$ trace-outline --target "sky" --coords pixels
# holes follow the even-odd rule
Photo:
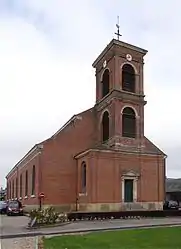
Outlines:
[[[181,89],[180,73],[181,57],[181,0],[164,1],[120,0],[50,0],[0,0],[0,125],[0,186],[5,186],[5,176],[14,165],[37,143],[53,135],[71,116],[95,105],[95,74],[92,63],[114,36],[116,20],[119,14],[121,32],[123,41],[139,46],[149,51],[145,58],[144,73],[145,95],[148,102],[145,108],[145,135],[155,143],[168,155],[167,164],[167,177],[181,177],[181,117],[179,109],[179,104]]]

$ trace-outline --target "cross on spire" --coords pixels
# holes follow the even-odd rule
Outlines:
[[[119,27],[120,29],[119,20],[119,16],[117,16],[117,24],[116,25],[117,29],[117,33],[115,33],[117,36],[117,40],[119,40],[119,37],[122,36],[120,33]]]

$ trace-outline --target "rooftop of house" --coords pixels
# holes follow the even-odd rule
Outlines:
[[[167,194],[169,192],[181,192],[181,178],[176,179],[172,178],[167,178],[166,181],[166,190]]]

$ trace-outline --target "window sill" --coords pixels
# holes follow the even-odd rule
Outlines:
[[[87,192],[83,193],[79,193],[79,196],[87,196]]]
[[[22,200],[22,197],[19,197],[19,200]]]
[[[24,199],[28,199],[28,196],[25,196]]]
[[[31,198],[35,198],[35,195],[31,195]]]

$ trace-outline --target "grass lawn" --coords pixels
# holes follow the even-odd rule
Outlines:
[[[181,249],[181,227],[169,227],[167,228],[161,228],[141,229],[116,231],[106,232],[99,232],[91,233],[83,235],[67,235],[58,237],[54,237],[45,239],[45,249],[119,249],[177,249]]]

